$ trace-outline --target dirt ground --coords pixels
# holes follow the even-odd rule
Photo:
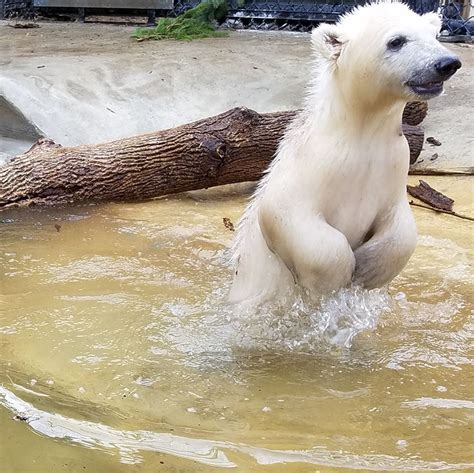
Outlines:
[[[217,38],[186,42],[163,41],[138,43],[131,39],[132,27],[116,25],[41,22],[37,29],[14,29],[0,21],[0,155],[14,155],[29,147],[38,135],[45,135],[64,145],[100,142],[174,126],[243,105],[261,112],[292,109],[301,106],[310,72],[310,43],[308,34],[273,32],[232,32],[228,38]],[[435,147],[427,143],[420,159],[420,166],[439,169],[464,169],[473,167],[473,115],[472,76],[474,65],[473,45],[453,44],[447,46],[463,60],[463,67],[447,85],[445,94],[431,102],[429,115],[424,123],[427,136],[435,136],[443,145]]]

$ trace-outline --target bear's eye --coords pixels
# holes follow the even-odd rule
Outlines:
[[[407,38],[403,36],[398,36],[394,38],[393,38],[388,42],[387,46],[389,50],[395,51],[401,49],[403,45],[407,42]]]

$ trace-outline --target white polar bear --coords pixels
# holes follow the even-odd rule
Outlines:
[[[402,111],[409,100],[425,100],[441,94],[445,80],[452,76],[461,65],[460,61],[436,40],[441,22],[435,13],[420,16],[400,2],[381,1],[354,9],[336,24],[322,24],[312,32],[312,42],[316,59],[310,91],[303,111],[290,126],[281,142],[276,156],[256,192],[240,223],[233,250],[236,268],[229,300],[256,303],[283,296],[297,283],[316,301],[321,295],[348,285],[353,281],[367,288],[379,287],[391,281],[405,266],[416,246],[416,227],[406,196],[406,181],[409,163],[409,148],[401,129]]]

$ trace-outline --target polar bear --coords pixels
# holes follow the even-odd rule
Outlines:
[[[303,110],[290,126],[280,144],[275,158],[261,182],[239,225],[233,248],[235,271],[229,300],[257,303],[284,296],[296,285],[301,287],[314,299],[355,282],[366,288],[380,287],[388,283],[404,268],[416,246],[416,227],[406,196],[406,184],[409,162],[409,148],[401,129],[402,112],[407,101],[431,99],[443,92],[443,83],[452,76],[461,65],[459,60],[435,39],[442,23],[434,12],[419,16],[405,4],[386,0],[356,8],[334,24],[322,24],[312,32],[312,43],[315,59],[314,74]]]

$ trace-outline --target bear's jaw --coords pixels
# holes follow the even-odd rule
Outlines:
[[[443,81],[434,81],[432,82],[421,83],[409,82],[406,84],[417,97],[426,100],[440,95],[443,91],[443,85],[444,85]]]

